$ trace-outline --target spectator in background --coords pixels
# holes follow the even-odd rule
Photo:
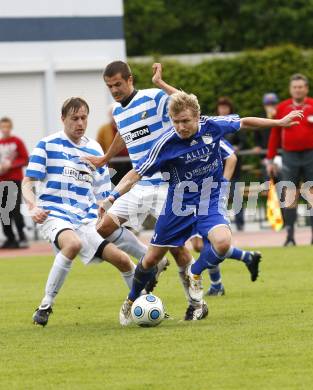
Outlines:
[[[109,114],[109,123],[105,124],[99,129],[96,141],[101,145],[104,153],[106,153],[111,145],[115,136],[117,132],[117,128],[113,118],[112,111],[112,106],[110,106],[108,114]],[[111,180],[114,185],[117,185],[121,179],[132,167],[130,160],[129,161],[113,162],[115,161],[109,163],[109,167],[114,169],[117,172],[112,176]],[[118,153],[116,157],[129,158],[129,156],[126,146],[122,151]]]
[[[10,194],[9,186],[5,186],[2,192],[1,207],[4,208],[9,204],[10,199],[16,199],[16,203],[14,208],[9,213],[10,224],[8,226],[0,217],[3,228],[4,235],[6,236],[6,240],[0,248],[24,248],[29,246],[24,231],[24,219],[20,211],[21,199],[21,184],[23,177],[23,172],[22,168],[28,164],[28,154],[25,146],[22,140],[16,136],[12,135],[13,123],[11,119],[7,117],[0,118],[0,182],[11,182],[15,183],[15,191],[18,193]],[[18,235],[18,238],[16,238],[12,228],[13,222],[15,223]]]
[[[264,181],[268,180],[268,176],[266,170],[267,160],[265,157],[271,130],[270,127],[269,129],[257,130],[253,131],[254,139],[254,145],[253,152],[260,155],[262,172],[262,177]],[[265,93],[262,100],[264,111],[264,117],[271,119],[275,118],[276,114],[277,105],[279,102],[278,96],[275,93],[271,92],[269,93]]]
[[[294,237],[294,225],[296,221],[297,213],[297,206],[299,195],[299,190],[300,180],[309,181],[313,181],[313,99],[308,97],[309,85],[307,77],[301,74],[293,74],[290,79],[289,88],[290,98],[281,102],[277,107],[276,119],[280,119],[293,110],[303,110],[304,118],[299,124],[288,128],[280,128],[276,127],[272,128],[269,140],[267,157],[269,161],[267,168],[269,176],[275,174],[275,167],[273,160],[277,153],[279,148],[282,148],[282,180],[294,183],[297,188],[296,192],[290,188],[286,188],[285,193],[286,208],[284,210],[284,219],[287,232],[286,240],[283,246],[289,246],[296,245]],[[311,214],[310,219],[312,230],[312,239],[311,244],[313,244],[313,217]]]
[[[236,182],[240,181],[240,175],[241,167],[242,163],[241,158],[237,153],[242,149],[244,145],[242,137],[236,131],[236,133],[225,134],[225,139],[232,145],[235,151],[237,158],[237,162],[231,181],[230,198],[234,199],[235,186]],[[229,115],[234,113],[234,106],[232,100],[228,97],[221,97],[217,100],[216,109],[216,114],[220,116],[224,116]],[[238,231],[242,231],[244,228],[244,210],[242,206],[241,211],[235,214],[235,221],[236,227]]]

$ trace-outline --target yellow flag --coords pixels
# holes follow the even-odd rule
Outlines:
[[[275,231],[279,231],[282,229],[283,225],[283,219],[281,211],[280,204],[277,194],[274,182],[271,178],[268,194],[267,203],[267,218],[271,226]]]

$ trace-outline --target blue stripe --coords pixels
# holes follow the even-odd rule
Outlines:
[[[54,203],[67,205],[68,203],[72,206],[79,206],[81,209],[86,210],[88,209],[88,204],[83,203],[71,198],[66,197],[62,197],[51,195],[42,194],[39,198],[40,200]]]
[[[47,41],[86,40],[124,39],[123,24],[123,20],[122,16],[95,16],[91,17],[46,17],[30,18],[20,17],[0,18],[0,41],[5,42],[10,42]]]
[[[36,147],[42,149],[44,149],[44,151],[46,147],[46,143],[43,141],[39,141],[39,142]]]
[[[140,98],[136,99],[136,95],[130,105],[125,108],[125,110],[122,106],[118,106],[114,109],[112,114],[114,115],[118,115],[126,111],[145,103],[153,100],[154,99],[150,97],[145,95]]]
[[[85,147],[81,147],[75,146],[67,140],[61,139],[62,138],[58,138],[48,141],[48,143],[56,144],[60,145],[61,144],[66,147],[79,150],[96,156],[100,156],[101,154],[101,153],[94,149],[92,149]]]
[[[45,178],[46,175],[47,174],[42,172],[29,169],[27,169],[26,172],[25,176],[32,178],[39,179],[40,179],[40,180]]]
[[[72,223],[72,220],[69,218],[58,215],[51,213],[49,213],[49,216],[58,218],[66,221]]]
[[[71,219],[67,219],[70,221],[74,219],[78,220],[82,220],[84,218],[80,216],[67,210],[68,211],[64,211],[56,207],[52,206],[42,206],[42,208],[46,210],[50,210],[55,212],[60,213],[63,215],[67,216]],[[51,215],[50,213],[49,216]],[[66,218],[65,216],[64,219]]]
[[[45,166],[46,162],[46,158],[40,157],[42,156],[35,155],[31,155],[29,161],[31,163],[37,163]]]
[[[97,218],[97,214],[92,213],[88,213],[85,218],[91,219],[92,218]]]
[[[162,90],[160,90],[157,95],[156,95],[154,99],[157,105],[158,107],[160,102],[160,101],[163,96],[167,94]]]
[[[128,150],[129,154],[133,154],[146,151],[147,152],[150,150],[153,145],[157,140],[160,137],[158,137],[153,140],[145,143],[143,144],[128,148]],[[134,160],[132,160],[132,163],[134,163]]]
[[[74,185],[71,183],[63,183],[55,181],[48,181],[46,187],[49,188],[60,190],[65,189],[69,191],[71,191],[77,194],[78,195],[85,196],[89,193],[89,189],[81,187],[78,187]]]
[[[48,166],[47,169],[47,173],[50,174],[61,174],[63,173],[63,169],[65,168],[61,167],[53,166]]]
[[[142,114],[141,112],[139,113],[134,115],[126,118],[126,119],[120,121],[119,124],[119,128],[123,129],[125,127],[137,122],[140,122],[142,119]],[[152,117],[157,115],[157,110],[156,108],[152,108],[145,111],[147,113],[147,117],[151,118]]]
[[[161,179],[144,179],[146,180],[141,180],[136,184],[144,186],[151,185],[157,185],[165,182]]]

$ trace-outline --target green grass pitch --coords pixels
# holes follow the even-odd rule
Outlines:
[[[207,299],[210,311],[208,319],[194,323],[186,323],[181,321],[186,305],[174,262],[162,277],[155,294],[162,298],[174,320],[164,321],[159,327],[150,329],[133,326],[121,328],[118,322],[118,311],[127,293],[127,289],[117,271],[107,264],[85,267],[77,260],[55,304],[54,311],[46,328],[34,326],[31,321],[31,315],[41,299],[52,257],[0,259],[0,389],[155,389],[159,390],[192,389],[297,389],[313,389],[313,260],[312,247],[264,249],[261,278],[255,283],[250,282],[248,272],[242,264],[228,260],[222,265],[226,296]],[[205,276],[206,288],[209,280]]]

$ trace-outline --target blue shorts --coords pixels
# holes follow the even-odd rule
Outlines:
[[[184,216],[178,216],[172,211],[171,202],[167,201],[165,208],[165,213],[158,218],[155,228],[155,233],[151,240],[151,244],[157,246],[174,247],[183,246],[187,240],[198,232],[203,237],[207,237],[209,232],[215,227],[219,225],[229,225],[230,222],[227,215],[226,201],[220,194],[219,188],[212,192],[207,210],[202,210],[197,209],[197,212]]]

